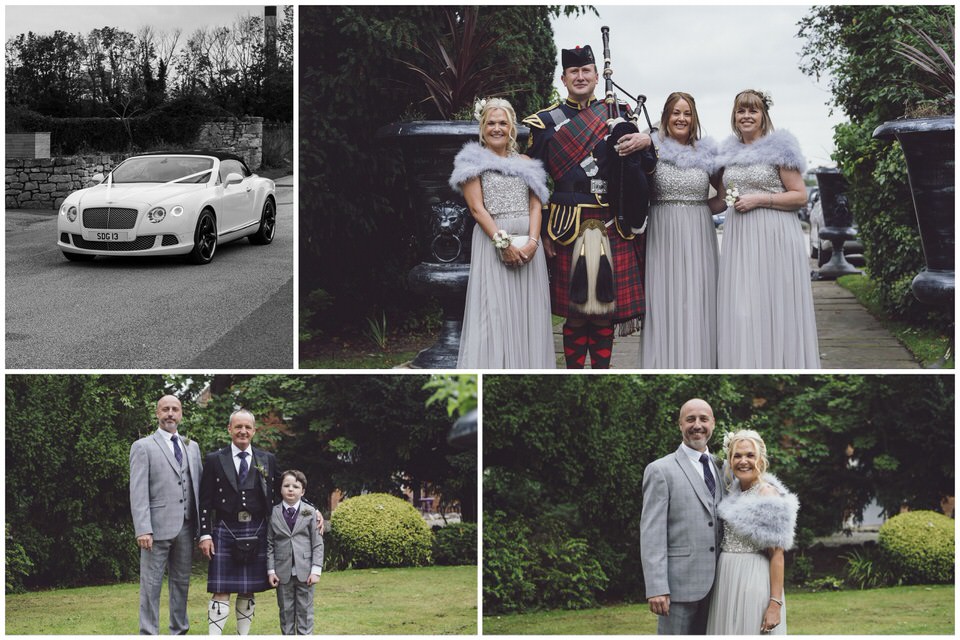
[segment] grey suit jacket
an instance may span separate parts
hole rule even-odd
[[[285,504],[281,502],[272,509],[268,531],[267,569],[275,571],[281,582],[285,585],[290,579],[295,565],[297,579],[305,583],[313,566],[323,567],[324,549],[323,537],[317,529],[315,508],[302,501],[292,532],[287,524],[282,512]],[[309,514],[304,513],[305,509],[310,510]]]
[[[672,602],[695,602],[705,598],[713,585],[721,538],[721,524],[716,512],[716,507],[722,499],[723,491],[716,460],[710,457],[718,484],[715,498],[711,496],[702,476],[690,463],[681,447],[676,452],[650,463],[644,471],[641,523],[641,558],[647,597],[669,594]]]
[[[201,457],[199,447],[193,440],[184,446],[182,437],[180,443],[185,454],[183,471],[177,462],[168,444],[157,431],[150,435],[135,441],[130,448],[130,496],[131,510],[136,536],[151,533],[155,540],[166,540],[174,538],[182,530],[184,519],[184,501],[188,499],[188,491],[193,493],[193,514],[191,519],[195,526],[199,521],[197,510],[201,472]],[[186,468],[189,468],[190,482],[186,482]]]

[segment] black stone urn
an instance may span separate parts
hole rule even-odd
[[[913,295],[921,302],[953,309],[954,303],[955,258],[954,254],[955,230],[954,192],[955,188],[955,132],[954,115],[891,121],[880,125],[873,133],[874,138],[897,139],[904,152],[926,267],[912,280]]]
[[[826,168],[816,173],[825,226],[819,230],[819,236],[830,241],[832,248],[830,260],[818,270],[817,280],[833,280],[844,275],[862,273],[847,261],[844,252],[844,242],[856,238],[857,233],[853,226],[853,217],[846,192],[848,187],[847,181],[838,169]]]
[[[473,409],[456,420],[447,436],[447,440],[450,445],[461,450],[470,450],[476,448],[478,429],[478,413],[477,409]]]
[[[461,195],[449,187],[448,180],[453,168],[454,158],[466,142],[479,139],[479,124],[475,121],[413,121],[382,126],[376,136],[387,143],[397,146],[401,153],[411,194],[421,252],[421,262],[409,272],[408,281],[413,291],[419,295],[436,297],[441,303],[443,317],[440,334],[432,346],[420,352],[410,365],[414,368],[450,369],[456,368],[469,273],[470,247],[474,222]],[[523,140],[528,136],[528,129],[518,129],[518,139]]]

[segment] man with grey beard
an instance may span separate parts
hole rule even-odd
[[[708,609],[720,547],[721,525],[716,509],[723,496],[719,466],[706,447],[716,426],[712,409],[703,399],[690,399],[680,408],[679,421],[682,443],[676,451],[647,465],[643,479],[643,499],[641,519],[641,557],[647,598],[651,611],[659,616],[658,635],[705,635]]]

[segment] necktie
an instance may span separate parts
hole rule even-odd
[[[182,466],[183,458],[182,450],[180,448],[178,436],[175,434],[171,436],[171,440],[173,444],[174,454],[175,458],[180,466]]]
[[[285,519],[291,531],[293,530],[296,519],[296,510],[292,507],[286,507],[285,510]]]
[[[709,456],[704,452],[699,459],[699,460],[703,467],[704,479],[707,487],[710,492],[711,496],[715,497],[716,485],[709,463]]]
[[[248,474],[249,469],[248,464],[246,461],[247,452],[241,451],[238,455],[240,458],[239,472],[238,470],[239,480],[240,484],[243,484]]]

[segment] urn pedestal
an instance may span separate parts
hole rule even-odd
[[[816,278],[820,280],[834,280],[843,275],[862,273],[847,261],[844,252],[844,242],[855,239],[857,233],[853,226],[853,218],[846,193],[848,185],[845,179],[838,169],[825,169],[816,173],[825,226],[819,230],[819,236],[830,241],[832,248],[830,260],[819,269]]]

